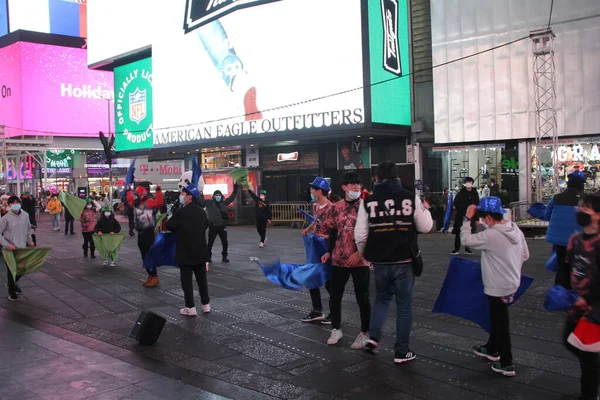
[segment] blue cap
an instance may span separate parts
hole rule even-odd
[[[585,175],[580,171],[575,171],[567,175],[569,181],[570,180],[578,180],[583,183],[585,183],[586,179]]]
[[[321,177],[316,177],[312,183],[309,185],[320,189],[322,189],[328,192],[330,191],[330,185],[328,181]]]
[[[493,196],[482,198],[478,207],[478,210],[483,212],[499,214],[505,214],[507,210],[504,210],[502,206],[502,202],[500,198]]]
[[[188,194],[192,195],[193,198],[197,198],[200,193],[199,190],[197,186],[193,184],[189,184],[183,188]]]

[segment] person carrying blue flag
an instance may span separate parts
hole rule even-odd
[[[310,190],[311,200],[315,202],[313,215],[315,219],[311,225],[303,231],[303,235],[308,235],[313,233],[322,238],[328,239],[328,232],[325,223],[330,211],[332,205],[328,197],[330,189],[330,185],[328,181],[321,177],[316,177],[310,185]],[[310,322],[319,321],[325,325],[331,324],[330,315],[324,317],[320,290],[319,288],[309,289],[313,310],[309,314],[302,318],[302,322]],[[325,285],[326,290],[330,293],[330,281],[327,281]]]
[[[544,217],[549,223],[546,237],[546,241],[552,244],[557,257],[557,263],[558,267],[555,277],[555,284],[563,286],[567,290],[571,289],[571,268],[566,262],[567,245],[570,237],[580,229],[577,223],[576,216],[576,206],[583,197],[584,193],[585,176],[581,171],[576,171],[568,174],[567,189],[553,197],[545,210]]]
[[[491,196],[482,199],[479,205],[470,205],[467,209],[460,233],[462,242],[465,246],[482,251],[481,260],[482,276],[484,287],[484,292],[488,297],[490,306],[491,324],[491,329],[488,342],[484,345],[474,347],[475,354],[493,362],[492,371],[511,377],[516,375],[513,361],[508,310],[520,285],[522,264],[529,259],[529,250],[523,234],[514,222],[508,222],[504,220],[505,211],[500,198]],[[480,224],[486,228],[478,233],[472,233],[471,225],[479,211]]]
[[[599,268],[600,240],[600,195],[594,194],[584,196],[577,209],[576,220],[579,226],[583,227],[583,232],[572,236],[569,241],[567,249],[566,260],[567,264],[570,268],[571,285],[579,297],[568,312],[565,326],[564,339],[567,349],[577,356],[580,362],[581,374],[581,395],[578,399],[587,400],[597,399],[599,379],[598,354],[579,350],[569,343],[567,339],[575,329],[581,320],[585,319],[595,324],[600,324],[600,272]]]

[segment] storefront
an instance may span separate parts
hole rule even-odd
[[[234,7],[207,22],[193,10],[185,19],[189,25],[182,31],[180,22],[189,10],[179,4],[166,3],[155,9],[144,11],[146,19],[157,31],[149,37],[127,23],[116,21],[123,13],[111,9],[114,5],[102,3],[89,19],[91,36],[89,66],[114,70],[116,93],[116,150],[124,156],[147,155],[150,159],[181,160],[198,153],[205,176],[218,180],[210,184],[230,186],[224,173],[241,165],[255,170],[257,189],[268,189],[271,201],[309,201],[307,186],[319,174],[337,181],[346,170],[357,169],[370,187],[372,168],[380,161],[406,162],[406,145],[411,123],[411,81],[409,51],[408,14],[406,4],[367,2],[359,0],[289,0],[285,2],[259,2],[250,7]],[[117,45],[105,39],[108,26],[119,26],[121,36],[129,39]],[[390,33],[381,17],[383,11],[398,30]],[[152,52],[136,52],[142,42],[149,44]],[[307,34],[305,20],[311,20],[312,29]],[[269,30],[255,29],[256,26],[270,26]]]

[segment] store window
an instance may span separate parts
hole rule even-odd
[[[206,152],[202,154],[202,165],[204,169],[214,169],[227,168],[238,167],[242,165],[242,154],[241,150],[227,150],[223,151]]]

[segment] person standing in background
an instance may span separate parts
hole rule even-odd
[[[52,221],[53,231],[60,231],[60,215],[62,211],[62,204],[58,199],[57,194],[52,194],[49,202],[48,203],[47,208],[50,213]]]
[[[33,198],[29,192],[25,192],[22,196],[21,202],[21,206],[22,210],[26,212],[29,216],[30,223],[32,231],[32,240],[34,245],[37,245],[37,242],[35,232],[36,227],[37,229],[36,212],[36,202],[35,198]]]
[[[267,227],[271,222],[272,215],[271,214],[271,208],[269,203],[267,200],[267,190],[261,190],[260,197],[255,194],[252,190],[248,189],[248,193],[250,194],[253,199],[255,203],[255,215],[257,230],[260,236],[260,240],[259,247],[262,248],[265,246],[267,238],[266,235],[266,231]]]
[[[69,235],[69,231],[71,235],[75,235],[74,228],[74,218],[72,214],[70,212],[66,205],[61,202],[61,204],[64,210],[65,224],[65,235]]]
[[[454,220],[453,233],[455,236],[454,248],[451,254],[455,256],[459,254],[461,243],[461,229],[466,212],[470,205],[479,205],[479,197],[477,191],[473,187],[474,179],[470,177],[466,177],[464,180],[465,187],[459,191],[454,200],[453,206],[456,211],[455,219]],[[469,255],[474,254],[467,245],[465,248],[465,253]],[[475,228],[475,221],[470,221],[473,232]]]
[[[96,222],[97,209],[95,207],[94,202],[90,199],[86,199],[86,205],[84,209],[80,218],[81,228],[83,239],[83,245],[82,245],[84,257],[88,257],[88,248],[90,251],[90,255],[92,259],[95,259],[95,245],[93,239],[93,234]]]

